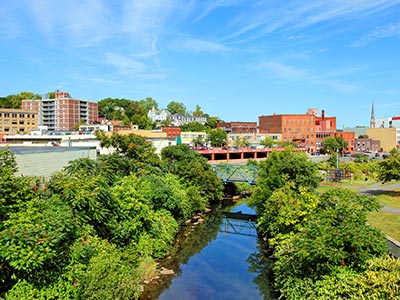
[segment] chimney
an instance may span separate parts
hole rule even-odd
[[[325,118],[325,112],[323,109],[321,112],[322,120],[326,119]]]

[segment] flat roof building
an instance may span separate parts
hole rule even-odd
[[[49,131],[65,131],[77,129],[80,124],[93,124],[98,122],[98,104],[90,101],[72,98],[69,93],[65,92],[56,91],[54,99],[45,98],[41,99],[25,100],[22,101],[22,109],[37,112],[39,126],[46,126]]]

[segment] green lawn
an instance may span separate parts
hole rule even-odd
[[[368,217],[368,222],[373,226],[381,230],[384,234],[388,235],[394,239],[400,242],[400,215],[380,211],[370,213]],[[400,208],[400,190],[394,190],[392,191],[384,191],[379,194],[374,196],[382,206],[386,205],[391,207]],[[329,183],[323,182],[317,190],[320,194],[334,188],[345,188],[357,190],[360,186],[364,186],[368,185],[372,183],[372,180],[368,184],[361,182],[355,182]]]
[[[389,236],[398,241],[400,241],[400,215],[383,212],[371,212],[368,218],[369,225],[370,224],[376,228],[380,229],[385,234]]]

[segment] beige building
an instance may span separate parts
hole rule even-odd
[[[37,130],[38,126],[38,114],[35,112],[27,110],[17,109],[4,108],[0,108],[0,136],[7,135],[7,134],[28,133]]]
[[[206,132],[181,132],[181,140],[182,144],[192,144],[194,140],[196,140],[201,139],[205,144],[207,140],[207,136]]]
[[[366,128],[366,133],[368,137],[374,140],[379,140],[382,151],[387,152],[391,151],[392,149],[397,147],[396,128]]]
[[[230,133],[232,134],[228,134],[228,146],[234,146],[237,140],[241,139],[245,139],[247,140],[249,145],[260,145],[264,139],[265,140],[267,138],[271,138],[273,142],[283,141],[282,140],[282,134],[264,133],[240,133],[242,134],[236,133],[237,134]]]

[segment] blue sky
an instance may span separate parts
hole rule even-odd
[[[388,117],[400,114],[400,0],[284,0],[56,0],[3,0],[0,9],[0,63],[2,71],[0,77],[0,97],[25,91],[41,94],[60,88],[71,93],[73,97],[95,101],[108,97],[138,100],[152,96],[163,109],[171,101],[183,102],[192,111],[198,103],[205,112],[228,121],[258,121],[258,116],[276,113],[305,113],[308,108],[324,109],[327,116],[336,116],[339,130],[342,126],[368,125],[373,101],[376,117]]]

